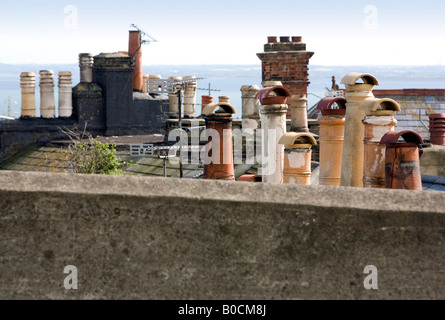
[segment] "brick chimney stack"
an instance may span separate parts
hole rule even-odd
[[[290,37],[286,36],[279,37],[279,43],[277,37],[269,36],[268,41],[264,46],[264,52],[256,54],[262,62],[262,81],[281,81],[284,86],[294,95],[307,95],[307,88],[309,84],[308,77],[308,68],[309,60],[315,52],[306,51],[306,44],[302,42],[302,37],[298,36],[294,36]],[[287,118],[291,117],[289,108]]]

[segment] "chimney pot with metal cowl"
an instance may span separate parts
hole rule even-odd
[[[209,156],[209,151],[211,150],[211,160],[204,164],[204,179],[225,180],[235,181],[235,177],[233,159],[232,126],[232,114],[236,113],[235,109],[229,102],[229,97],[225,96],[221,96],[218,103],[209,103],[203,110],[206,126],[206,131],[209,135],[208,142],[206,146],[206,155]],[[216,161],[214,163],[214,154],[215,152],[219,153]],[[214,136],[211,131],[217,135],[218,136]]]
[[[257,92],[256,97],[260,102],[262,105],[281,104],[286,104],[287,100],[287,98],[291,95],[290,91],[285,88],[284,86],[280,85],[274,85],[276,86],[262,88],[262,89]]]
[[[262,165],[260,174],[261,174],[265,183],[274,183],[279,184],[283,183],[284,146],[278,143],[280,138],[286,133],[286,114],[288,109],[288,105],[284,103],[264,104],[265,103],[284,101],[290,96],[290,92],[283,86],[265,87],[257,92],[257,97],[262,103],[260,107],[261,117],[261,127],[263,135],[262,140],[262,144],[263,148],[262,153],[263,157],[261,163]]]
[[[345,96],[346,100],[346,109],[345,122],[344,139],[342,155],[341,178],[340,186],[363,187],[364,130],[362,121],[365,116],[365,106],[363,103],[366,99],[375,98],[371,91],[375,85],[379,85],[378,81],[373,75],[362,73],[352,72],[345,75],[340,82],[345,85],[347,91]],[[364,83],[358,83],[361,79]]]
[[[423,144],[423,141],[419,134],[413,131],[407,130],[405,131],[391,131],[386,133],[381,139],[380,144],[385,145],[385,188],[392,189],[422,190],[422,182],[420,168],[420,156],[419,145]],[[399,138],[403,138],[405,142],[398,142]]]
[[[372,188],[385,188],[385,146],[380,143],[382,136],[388,132],[393,131],[397,122],[394,116],[396,112],[401,110],[399,104],[394,100],[386,98],[381,99],[373,98],[363,100],[363,105],[366,115],[362,121],[364,128],[364,142],[363,175],[363,187]]]
[[[143,73],[142,56],[142,52],[141,31],[139,30],[133,31],[135,30],[129,30],[129,44],[128,55],[134,60],[133,81],[133,91],[138,92],[143,92]]]
[[[345,117],[346,109],[346,99],[343,97],[325,97],[317,104],[317,109],[321,111],[321,117],[317,120],[320,127],[319,138],[319,185],[325,185],[340,186],[342,156],[344,136]]]
[[[290,132],[283,135],[280,139],[278,143],[284,145],[285,150],[284,153],[283,180],[283,184],[298,184],[309,185],[311,180],[311,164],[312,152],[311,150],[312,146],[318,144],[312,134],[304,132]]]
[[[21,98],[21,118],[35,118],[36,116],[35,87],[36,89],[36,77],[35,73],[31,72],[22,72],[20,76]]]

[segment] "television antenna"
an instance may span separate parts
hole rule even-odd
[[[214,89],[211,88],[211,84],[209,82],[208,88],[197,88],[197,90],[208,90],[209,94],[207,95],[211,96],[211,92],[214,91],[220,91],[222,90]]]
[[[141,29],[136,25],[135,24],[131,24],[130,27],[132,27],[138,30],[141,34],[141,44],[149,44],[151,42],[158,42],[158,41],[149,35]],[[143,39],[144,36],[147,39]]]
[[[201,80],[205,78],[197,78],[185,79],[173,81],[172,80],[169,87],[169,91],[177,94],[178,102],[178,128],[182,130],[182,118],[181,114],[182,112],[181,107],[182,103],[181,94],[185,89],[185,84],[191,82],[196,82],[197,80]],[[180,137],[180,144],[179,149],[180,147],[179,164],[180,178],[184,178],[183,169],[183,164],[182,160],[183,154],[183,149],[182,140]]]

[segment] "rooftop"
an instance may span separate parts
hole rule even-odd
[[[9,159],[0,165],[0,170],[8,170],[30,172],[72,173],[69,160],[70,156],[67,147],[69,140],[57,140],[42,146],[36,145],[29,146],[13,157]],[[116,146],[116,155],[124,162],[133,164],[123,168],[123,175],[140,176],[164,176],[164,160],[157,155],[153,155],[135,156],[130,154],[130,146],[137,144],[153,144],[155,150],[161,148],[171,148],[164,145],[164,136],[160,135],[143,135],[139,136],[127,136],[99,137],[96,139],[104,143],[113,144]],[[437,176],[426,174],[422,174],[422,184],[423,190],[430,191],[445,191],[445,177]],[[203,179],[203,164],[197,163],[188,163],[184,160],[182,168],[184,178]],[[179,157],[172,157],[165,161],[165,177],[180,177]],[[313,178],[310,184],[318,184],[318,162],[312,162],[311,169],[313,173]],[[258,174],[259,165],[253,165],[244,172],[244,174]]]

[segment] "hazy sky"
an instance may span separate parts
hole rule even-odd
[[[303,0],[210,0],[166,1],[138,0],[128,1],[96,0],[80,1],[42,0],[36,1],[0,0],[0,63],[78,63],[78,53],[87,52],[95,54],[128,50],[128,33],[133,22],[157,41],[143,46],[143,65],[164,64],[260,64],[255,53],[262,52],[268,36],[302,36],[308,51],[315,51],[309,64],[318,65],[445,65],[445,0],[414,1],[332,0],[328,1],[316,0],[307,1]]]

